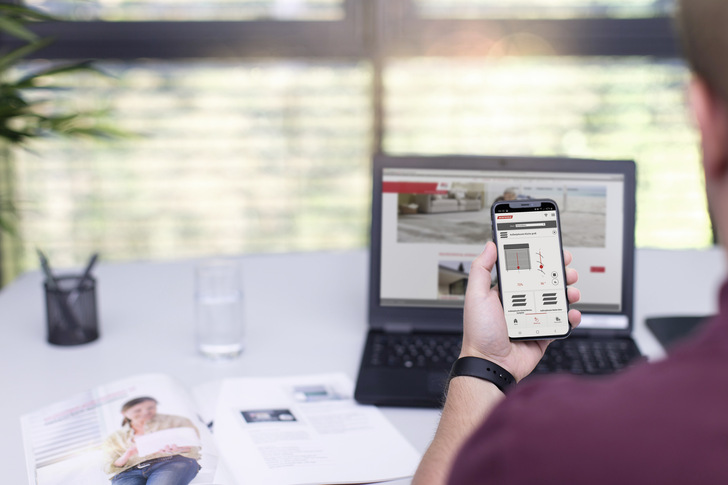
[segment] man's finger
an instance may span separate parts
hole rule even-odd
[[[569,287],[568,289],[567,287],[567,296],[570,304],[577,303],[580,299],[580,290],[577,290],[579,289],[573,287]]]
[[[486,290],[490,289],[491,281],[491,275],[497,256],[496,245],[492,242],[488,242],[485,247],[482,253],[472,262],[468,285],[469,289],[473,285],[478,289]]]
[[[492,272],[497,258],[497,251],[495,243],[490,240],[486,245],[483,251],[479,257],[480,263],[489,271],[487,272]]]
[[[572,327],[577,327],[581,321],[581,312],[575,309],[571,309],[568,314],[568,318],[570,323]]]
[[[571,268],[566,268],[566,279],[567,285],[571,285],[575,284],[578,280],[578,273],[575,269]]]

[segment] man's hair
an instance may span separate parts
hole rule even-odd
[[[712,90],[728,103],[728,0],[678,0],[677,19],[678,29],[681,35],[684,53],[694,73],[704,80]]]

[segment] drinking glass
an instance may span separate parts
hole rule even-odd
[[[200,353],[209,358],[217,360],[234,358],[240,355],[244,347],[245,326],[243,310],[242,272],[239,264],[232,261],[213,261],[200,264],[196,269],[195,283],[196,317],[196,334],[197,346]]]

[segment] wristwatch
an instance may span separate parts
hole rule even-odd
[[[516,384],[516,380],[508,371],[496,364],[487,360],[476,357],[462,357],[455,362],[451,370],[449,379],[460,376],[471,376],[491,382],[503,392],[512,387]]]

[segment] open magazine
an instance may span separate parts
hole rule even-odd
[[[215,417],[215,435],[221,454],[237,484],[247,483],[285,485],[367,483],[408,477],[413,475],[421,456],[375,406],[357,404],[353,399],[353,382],[341,373],[307,376],[270,378],[238,378],[223,381]]]
[[[194,475],[191,484],[206,484],[217,483],[218,455],[211,432],[200,416],[192,399],[184,388],[175,380],[165,375],[143,375],[109,383],[23,416],[21,420],[29,481],[30,485],[107,484],[116,474],[138,470],[147,462],[160,467],[173,463],[177,466],[183,465],[187,476]],[[145,413],[147,433],[134,437],[127,416],[132,413]],[[133,446],[137,447],[122,465],[122,455]]]
[[[343,373],[277,378],[238,378],[204,384],[193,389],[197,400],[177,381],[165,375],[151,374],[132,377],[107,384],[23,416],[21,420],[29,481],[31,485],[73,484],[77,485],[106,484],[112,479],[153,472],[176,473],[175,483],[232,485],[243,483],[259,483],[289,485],[374,482],[408,477],[414,473],[420,456],[376,407],[358,405],[352,398],[353,384]],[[210,416],[216,407],[214,426]],[[141,422],[144,431],[135,433]]]

